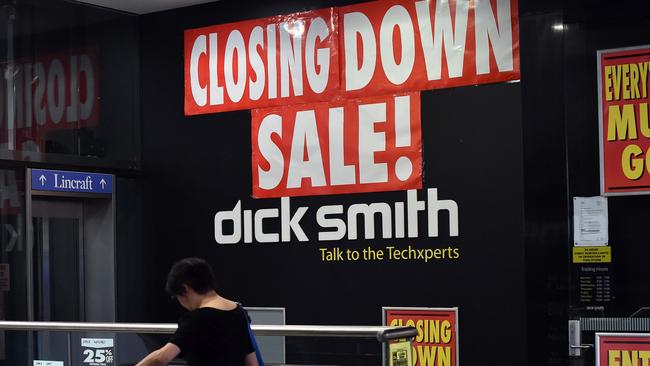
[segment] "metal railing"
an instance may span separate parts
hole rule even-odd
[[[250,325],[256,336],[286,336],[309,337],[341,337],[374,338],[381,342],[385,342],[392,339],[411,338],[417,336],[417,330],[413,327],[360,326],[332,326],[310,325]],[[47,331],[88,332],[114,332],[160,334],[171,334],[175,332],[178,324],[160,323],[97,323],[75,322],[49,322],[27,321],[0,321],[0,330]]]
[[[580,326],[582,331],[609,332],[646,332],[650,331],[650,318],[617,317],[600,317],[598,318],[586,317],[584,318],[579,318]]]

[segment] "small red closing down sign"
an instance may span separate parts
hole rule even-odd
[[[650,364],[650,334],[638,333],[596,333],[596,366],[644,366]]]
[[[412,308],[406,307],[402,308],[384,307],[383,312],[384,325],[393,326],[408,326],[416,328],[418,333],[413,342],[412,353],[415,366],[458,366],[459,341],[458,336],[458,308]]]
[[[305,105],[252,110],[252,149],[253,197],[260,198],[416,189],[420,189],[422,184],[420,97],[418,92],[394,95],[342,100]]]

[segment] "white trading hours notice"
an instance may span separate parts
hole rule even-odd
[[[114,340],[110,338],[81,338],[81,344],[83,365],[94,366],[109,366],[114,365]]]

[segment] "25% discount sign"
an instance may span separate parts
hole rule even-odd
[[[81,341],[82,356],[83,360],[83,365],[94,366],[108,366],[114,364],[114,340],[110,338],[82,338]]]

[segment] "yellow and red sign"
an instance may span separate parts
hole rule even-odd
[[[418,334],[413,341],[412,353],[415,366],[458,366],[458,308],[405,308],[385,307],[383,313],[384,325],[393,326],[411,326],[417,328]]]
[[[596,366],[644,366],[650,364],[650,334],[634,333],[623,334],[609,333],[596,333]]]
[[[598,51],[600,139],[601,190],[603,194],[650,193],[650,127],[648,119],[648,104],[650,97],[648,89],[650,78],[650,46]]]

